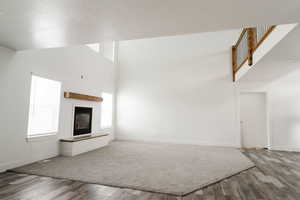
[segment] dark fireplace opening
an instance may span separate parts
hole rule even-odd
[[[89,107],[75,107],[74,116],[74,121],[73,136],[79,136],[84,135],[91,134],[92,124],[92,111],[93,109]]]

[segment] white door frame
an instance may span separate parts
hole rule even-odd
[[[241,97],[240,99],[241,94],[251,93],[256,94],[263,94],[265,97],[265,101],[266,117],[265,115],[266,121],[266,129],[267,143],[267,147],[265,148],[271,149],[271,143],[272,139],[270,131],[270,116],[269,111],[270,113],[269,106],[269,95],[267,92],[261,91],[239,91],[238,94],[238,124],[240,135],[240,146],[243,147],[243,137],[241,121]]]

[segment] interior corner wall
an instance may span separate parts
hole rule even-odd
[[[300,134],[299,136],[300,128],[300,93],[299,82],[291,81],[291,78],[296,76],[296,78],[300,71],[292,73],[292,77],[288,74],[280,79],[273,82],[242,82],[238,87],[238,91],[255,92],[265,92],[267,95],[267,99],[268,123],[267,121],[268,134],[270,138],[270,150],[293,151],[300,152]]]
[[[271,148],[272,150],[293,151],[300,152],[300,92],[299,83],[289,84],[281,83],[283,84],[278,84],[270,89],[268,93],[269,109],[270,122]]]
[[[212,33],[138,40],[132,41],[124,41],[119,43],[119,70],[117,102],[117,124],[116,139],[135,140],[151,142],[161,142],[172,143],[240,147],[240,135],[238,119],[236,90],[231,77],[230,52],[228,48],[232,42],[228,38],[225,31],[220,33]]]
[[[103,92],[115,93],[114,80],[114,64],[105,58],[100,54],[95,52],[84,46],[75,46],[73,47],[59,48],[39,50],[33,50],[14,52],[4,48],[0,48],[0,97],[1,101],[0,108],[1,112],[0,119],[0,171],[58,155],[59,151],[59,139],[72,136],[72,127],[73,109],[75,105],[93,106],[93,133],[97,133],[102,131],[100,127],[101,104],[97,103],[63,98],[63,91],[69,91],[98,96]],[[59,132],[53,136],[37,138],[31,141],[26,141],[30,94],[31,73],[43,77],[48,78],[62,82],[62,89],[60,111]],[[115,136],[111,132],[111,140]]]

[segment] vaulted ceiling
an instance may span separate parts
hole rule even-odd
[[[290,0],[281,1],[267,0],[254,0],[250,1],[236,0],[228,0],[224,1],[216,0],[0,0],[0,45],[19,50],[24,49],[56,47],[89,43],[113,40],[125,40],[202,32],[213,31],[238,28],[260,24],[277,24],[292,23],[300,21],[300,1]]]

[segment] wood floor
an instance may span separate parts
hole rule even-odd
[[[31,175],[19,174],[8,172],[0,174],[0,200],[50,200],[54,199],[59,200],[120,200],[175,200],[179,199],[188,200],[237,200],[241,199],[246,200],[300,200],[300,153],[282,152],[259,150],[248,150],[243,153],[256,163],[257,167],[250,169],[239,174],[202,189],[184,197],[177,197],[163,194],[159,194],[133,190],[109,187],[98,185],[82,183],[77,181],[50,178]]]

